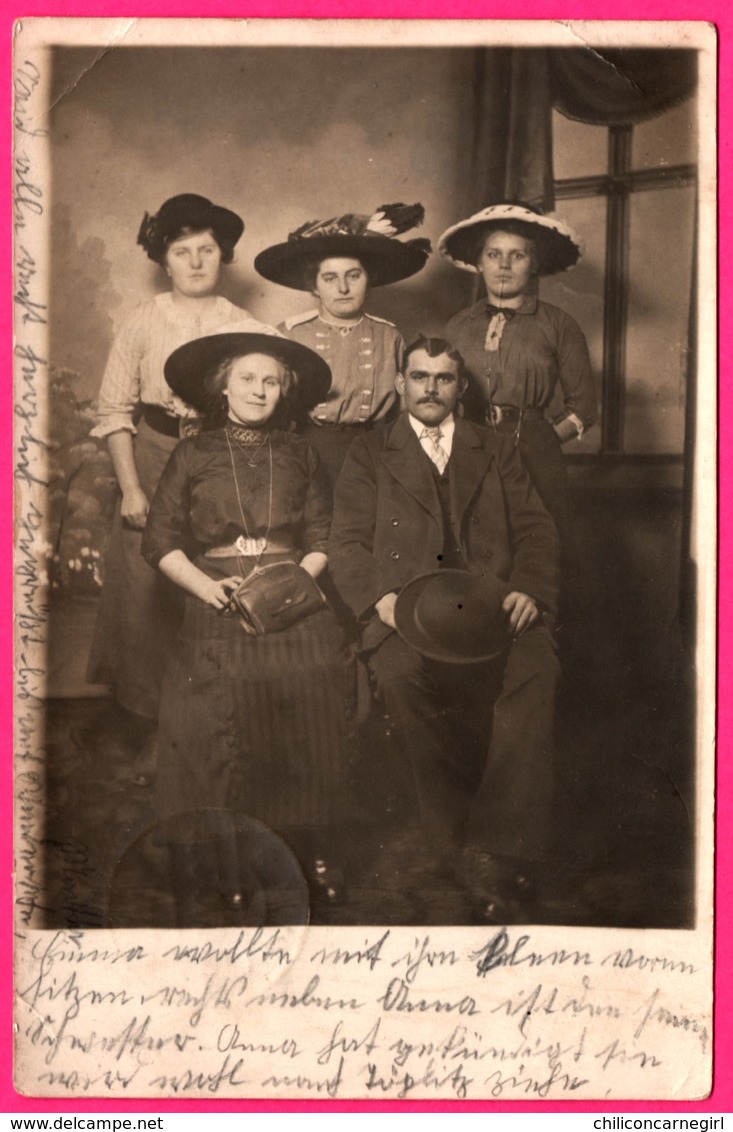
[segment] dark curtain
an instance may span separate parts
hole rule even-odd
[[[628,125],[653,117],[690,96],[696,87],[697,53],[692,50],[660,49],[564,49],[490,48],[476,51],[474,62],[474,130],[470,206],[476,211],[492,201],[519,199],[548,211],[554,207],[552,148],[552,107],[573,119],[597,125]]]
[[[474,68],[474,145],[472,158],[470,211],[477,211],[492,201],[518,199],[549,210],[553,203],[552,136],[549,54],[545,49],[492,48],[475,52]]]
[[[695,89],[697,73],[697,53],[691,50],[647,49],[590,50],[586,49],[551,49],[550,94],[554,107],[568,117],[590,124],[613,126],[629,125],[653,117],[687,98]]]

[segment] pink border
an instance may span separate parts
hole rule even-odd
[[[0,623],[0,649],[6,662],[0,696],[3,725],[3,752],[0,797],[0,906],[4,911],[0,925],[0,1016],[4,1026],[0,1042],[0,1112],[62,1112],[121,1111],[157,1113],[216,1110],[230,1112],[360,1111],[513,1111],[733,1113],[733,982],[724,942],[733,924],[733,840],[728,826],[720,822],[717,839],[716,951],[720,958],[716,972],[716,1016],[715,1085],[709,1100],[693,1103],[657,1103],[443,1102],[376,1102],[176,1101],[152,1103],[148,1101],[38,1100],[18,1095],[12,1085],[12,1028],[11,821],[12,626],[8,599],[8,614]],[[612,6],[589,0],[563,5],[547,0],[523,0],[522,16],[532,19],[705,20],[715,24],[719,33],[720,113],[719,177],[721,202],[727,203],[733,164],[733,85],[727,80],[733,72],[733,15],[720,0],[705,6],[693,0],[616,0]],[[158,0],[136,0],[135,4],[97,0],[28,0],[23,4],[0,0],[0,37],[3,81],[0,89],[0,146],[10,169],[10,148],[13,22],[20,17],[43,16],[129,17],[131,13],[151,17],[201,17],[202,7],[198,0],[179,0],[175,5]],[[246,9],[228,0],[208,0],[207,17],[421,18],[444,18],[446,6],[434,0],[395,0],[387,7],[379,0],[261,0]],[[12,594],[12,435],[11,364],[12,304],[0,306],[0,329],[5,359],[0,440],[0,536],[7,555],[0,559],[0,592]],[[727,642],[727,630],[733,629],[733,613],[724,605],[728,569],[733,575],[733,545],[724,520],[733,518],[733,502],[721,501],[719,686],[733,678],[733,649]],[[717,722],[722,735],[718,774],[718,798],[730,801],[733,782],[733,765],[727,762],[731,745],[725,738],[733,724],[733,702],[722,696]],[[494,0],[490,7],[475,0],[453,0],[451,18],[516,19],[515,0]],[[9,176],[0,187],[8,227],[0,248],[1,270],[9,285],[12,277],[10,234],[11,189]],[[720,434],[723,442],[733,431],[733,398],[721,382]],[[733,335],[725,318],[725,298],[721,303],[721,368],[733,355]],[[720,483],[730,485],[733,462],[725,443],[720,444]],[[720,242],[733,230],[725,209],[721,207]],[[727,255],[722,256],[721,284],[725,283]]]

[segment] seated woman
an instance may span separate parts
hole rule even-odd
[[[167,464],[152,502],[143,541],[143,556],[186,592],[185,619],[163,684],[159,722],[159,801],[164,814],[204,808],[243,813],[307,842],[304,864],[313,897],[335,905],[344,899],[343,873],[331,858],[331,826],[343,819],[347,701],[353,681],[341,631],[313,580],[325,569],[331,509],[328,481],[317,454],[305,440],[282,427],[295,400],[307,407],[326,396],[331,377],[327,364],[306,347],[269,334],[231,333],[201,338],[177,349],[165,364],[165,377],[175,394],[202,413],[207,426],[199,435],[181,441]],[[246,577],[263,584],[262,607],[271,622],[264,633],[248,632],[230,597]],[[281,587],[268,588],[268,569],[275,563],[291,563]],[[289,613],[313,609],[299,621]],[[277,616],[289,626],[278,631]]]
[[[366,313],[365,304],[370,289],[403,280],[422,270],[432,249],[427,239],[417,239],[401,242],[393,237],[423,223],[424,211],[421,205],[382,205],[372,216],[348,214],[323,221],[311,221],[289,235],[286,242],[267,248],[255,258],[255,269],[266,279],[294,289],[311,291],[319,306],[289,319],[278,328],[288,337],[317,351],[329,364],[334,378],[327,397],[315,405],[301,427],[304,433],[319,452],[333,485],[355,434],[388,417],[396,407],[395,378],[400,369],[403,338],[393,323]]]
[[[465,412],[470,418],[513,436],[524,464],[544,504],[556,524],[566,560],[573,544],[568,507],[566,472],[560,445],[581,434],[595,421],[596,399],[587,345],[581,329],[570,314],[538,298],[538,276],[553,274],[573,266],[579,260],[583,245],[577,235],[561,221],[547,217],[519,202],[496,203],[449,228],[439,239],[439,250],[459,269],[482,275],[488,296],[456,314],[445,327],[445,336],[464,358],[470,384],[464,399]],[[562,407],[555,410],[556,389],[561,394]]]

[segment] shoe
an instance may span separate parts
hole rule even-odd
[[[336,907],[344,904],[347,898],[347,890],[343,867],[329,862],[325,857],[318,855],[310,860],[306,877],[312,898],[320,904],[330,907]]]
[[[501,925],[532,922],[536,901],[536,890],[531,864],[522,860],[479,853],[472,855],[467,869],[468,885],[475,921],[480,924]]]

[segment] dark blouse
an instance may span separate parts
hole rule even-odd
[[[563,393],[564,410],[559,417],[575,417],[583,429],[589,427],[596,418],[596,398],[587,344],[581,329],[572,317],[559,308],[529,294],[516,313],[505,321],[497,349],[486,350],[486,340],[491,318],[486,301],[481,301],[455,315],[445,327],[445,336],[462,355],[470,376],[470,390],[465,402],[468,414],[474,416],[470,409],[477,407],[476,419],[483,421],[485,408],[489,404],[548,410],[559,381]]]
[[[315,551],[326,551],[331,515],[331,498],[328,480],[315,450],[299,435],[271,430],[260,447],[244,446],[231,438],[239,497],[239,501],[225,427],[182,440],[172,453],[152,501],[143,537],[142,554],[150,565],[156,567],[164,556],[178,548],[194,558],[198,551],[233,543],[240,535],[267,537],[270,544],[291,547],[302,555]],[[272,495],[270,507],[270,471],[272,475]],[[240,499],[246,527],[240,511]]]

